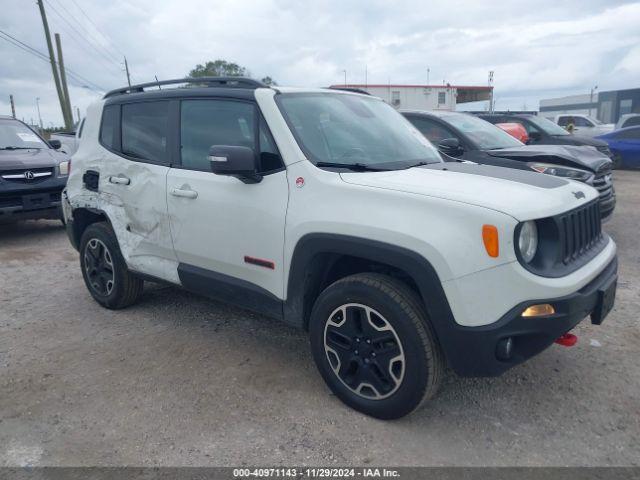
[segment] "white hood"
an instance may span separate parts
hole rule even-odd
[[[585,184],[548,175],[521,170],[481,165],[457,163],[445,163],[394,171],[377,172],[342,173],[341,177],[346,183],[440,198],[488,208],[505,213],[520,221],[547,217],[568,211],[598,198],[598,192],[593,188]]]

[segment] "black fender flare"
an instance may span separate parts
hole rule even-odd
[[[453,315],[439,277],[431,263],[420,254],[405,248],[383,242],[352,236],[334,234],[317,233],[304,235],[295,246],[292,257],[287,285],[287,298],[283,306],[283,317],[286,322],[305,329],[310,312],[305,301],[305,294],[310,281],[314,281],[314,269],[319,267],[317,259],[322,259],[322,254],[330,254],[347,255],[377,262],[393,267],[407,274],[415,283],[439,341],[446,355],[450,348],[456,348],[449,340],[448,334],[456,325]]]

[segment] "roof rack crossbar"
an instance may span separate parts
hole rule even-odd
[[[210,87],[214,86],[234,88],[270,88],[267,84],[247,77],[227,76],[219,77],[192,77],[177,79],[159,81],[133,85],[109,91],[104,95],[104,99],[117,95],[132,93],[137,93],[144,92],[147,88],[164,86],[165,85],[190,84],[206,84]]]

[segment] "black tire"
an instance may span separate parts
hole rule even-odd
[[[382,419],[395,419],[405,416],[418,408],[436,393],[445,367],[443,357],[427,315],[419,299],[410,288],[400,281],[381,274],[365,273],[350,276],[337,281],[324,290],[315,302],[310,319],[310,340],[313,357],[322,377],[336,396],[349,406],[370,416]],[[365,350],[359,349],[365,340],[370,340]],[[384,359],[397,354],[393,364]]]
[[[114,309],[120,309],[131,305],[137,301],[143,292],[143,280],[131,274],[127,267],[120,250],[117,239],[110,226],[104,222],[98,222],[90,225],[83,233],[80,244],[80,263],[83,276],[87,288],[95,300],[105,308]]]
[[[63,227],[66,227],[66,220],[65,220],[63,212],[62,207],[59,207],[59,219]]]

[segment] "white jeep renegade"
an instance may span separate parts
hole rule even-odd
[[[323,378],[338,397],[353,408],[379,418],[396,418],[408,414],[436,392],[446,364],[462,376],[495,376],[542,351],[586,317],[598,325],[613,307],[617,274],[616,246],[601,229],[597,191],[585,184],[531,172],[464,163],[443,163],[437,151],[409,122],[380,99],[353,92],[272,87],[244,78],[201,78],[140,85],[110,92],[89,108],[79,149],[74,156],[63,203],[70,241],[80,252],[81,271],[90,294],[104,307],[116,309],[130,305],[142,295],[144,280],[167,282],[277,318],[308,330],[313,356]]]

